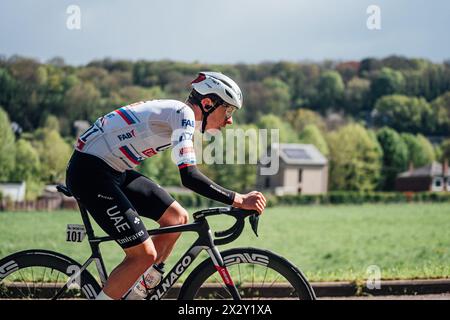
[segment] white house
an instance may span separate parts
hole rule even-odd
[[[0,192],[2,195],[4,199],[9,199],[13,201],[25,201],[26,185],[25,181],[21,181],[23,182],[18,182],[0,183]]]
[[[307,195],[322,194],[328,192],[328,161],[314,145],[308,144],[272,144],[271,151],[279,160],[279,171],[274,175],[268,176],[258,175],[257,183],[257,187],[264,190],[267,190],[279,195],[288,194],[303,194]],[[264,163],[269,163],[267,158],[260,162]],[[270,162],[269,164],[265,166],[270,166]]]

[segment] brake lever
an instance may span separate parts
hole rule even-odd
[[[258,230],[259,214],[255,213],[256,214],[251,215],[249,219],[252,229],[256,236],[259,237],[258,234]]]

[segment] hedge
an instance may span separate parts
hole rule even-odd
[[[278,196],[271,194],[265,194],[268,201],[268,207],[281,206],[308,205],[339,204],[353,204],[376,203],[401,203],[434,202],[450,202],[450,192],[423,192],[415,193],[385,192],[368,192],[334,191],[326,194],[316,195],[290,195]],[[225,204],[208,199],[200,195],[193,193],[185,194],[180,194],[172,193],[172,195],[183,207],[200,208],[205,208],[221,206],[226,206]]]
[[[274,196],[269,196],[271,206],[280,205],[294,205],[317,204],[353,204],[376,203],[391,203],[442,202],[450,202],[450,192],[429,192],[411,193],[389,192],[354,192],[336,191],[321,195],[296,195]]]

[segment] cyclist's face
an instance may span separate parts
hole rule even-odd
[[[232,114],[236,108],[231,106],[226,105],[222,105],[209,115],[207,122],[206,130],[207,129],[220,129],[227,126],[227,125],[231,125],[233,122]]]

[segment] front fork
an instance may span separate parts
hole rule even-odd
[[[217,247],[213,246],[207,250],[211,258],[216,269],[220,275],[228,290],[234,300],[241,300],[241,297],[227,269],[220,253]]]

